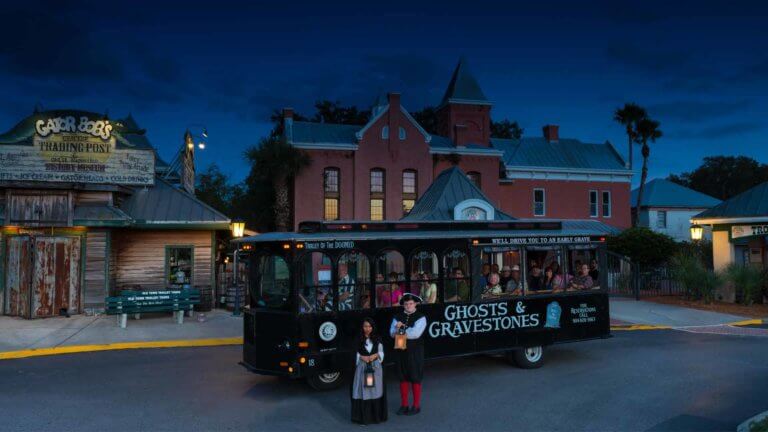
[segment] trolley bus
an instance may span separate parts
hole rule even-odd
[[[588,221],[532,221],[516,220],[499,222],[302,222],[297,232],[264,234],[236,240],[239,250],[248,252],[250,297],[244,312],[243,366],[255,373],[306,379],[314,389],[336,388],[351,368],[362,318],[372,317],[388,351],[394,346],[387,332],[402,293],[409,292],[422,296],[423,301],[418,307],[429,319],[425,335],[425,357],[429,359],[485,353],[503,354],[523,369],[542,366],[546,345],[610,337],[609,305],[601,263],[605,262],[605,225]]]

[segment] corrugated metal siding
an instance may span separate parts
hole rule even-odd
[[[107,238],[108,232],[105,230],[91,230],[87,232],[86,243],[85,281],[84,296],[84,307],[103,306],[105,297],[107,296],[106,290],[105,261],[107,258]]]
[[[159,230],[145,231],[126,231],[113,232],[112,244],[116,246],[116,289],[119,290],[139,285],[144,289],[162,289],[166,288],[165,277],[165,246],[182,245],[192,245],[194,249],[193,286],[210,286],[211,282],[212,264],[211,256],[212,250],[210,231],[163,231]]]

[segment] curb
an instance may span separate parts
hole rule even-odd
[[[743,422],[737,426],[737,432],[750,432],[750,424],[754,422],[755,423],[759,422],[768,417],[768,411],[765,411],[750,418]]]
[[[749,319],[747,320],[739,321],[725,324],[725,325],[734,326],[738,326],[759,325],[768,323],[768,319]]]
[[[674,328],[670,326],[655,325],[635,324],[633,325],[626,325],[612,326],[610,327],[611,331],[631,331],[652,330],[666,330]]]
[[[165,348],[188,347],[206,347],[215,346],[238,345],[243,343],[243,337],[233,337],[231,338],[217,338],[182,340],[154,341],[142,342],[129,342],[105,344],[64,346],[45,348],[28,349],[24,350],[0,352],[0,360],[19,359],[23,358],[67,354],[104,351],[132,349]]]

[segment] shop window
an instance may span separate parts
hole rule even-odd
[[[426,304],[437,302],[437,295],[439,278],[438,271],[439,263],[437,255],[433,252],[421,250],[412,255],[410,263],[410,288],[409,292],[419,295]]]
[[[602,215],[606,218],[610,218],[612,213],[611,196],[610,191],[602,191]]]
[[[290,284],[289,269],[287,264],[282,257],[273,255],[263,255],[258,258],[257,262],[258,284],[257,289],[252,292],[252,300],[256,307],[265,307],[273,309],[285,309],[289,303]]]
[[[376,291],[376,307],[385,307],[398,306],[400,299],[405,291],[405,262],[403,256],[397,251],[393,250],[389,250],[380,253],[376,258],[374,264]]]
[[[385,171],[382,169],[372,169],[370,172],[370,220],[384,220],[385,216]]]
[[[533,196],[533,212],[534,216],[545,216],[545,190],[538,188],[534,189]]]
[[[193,246],[166,246],[166,279],[168,288],[173,289],[191,288],[193,272]]]
[[[443,298],[444,302],[466,302],[471,301],[471,280],[469,270],[469,257],[464,251],[457,249],[453,249],[446,252],[443,258],[444,279]]]
[[[657,216],[656,227],[662,229],[666,229],[667,227],[667,211],[657,211]]]
[[[562,268],[562,252],[560,247],[530,247],[526,249],[526,262],[525,275],[526,285],[525,294],[528,295],[540,293],[562,292],[566,287],[566,273]]]
[[[304,255],[299,262],[298,273],[299,297],[299,306],[300,312],[330,312],[334,310],[334,297],[335,295],[332,284],[332,264],[330,258],[326,254],[319,252],[312,252]]]
[[[326,168],[324,171],[324,179],[323,183],[324,191],[324,207],[323,216],[324,220],[339,220],[340,184],[340,173],[338,168]]]
[[[339,310],[350,310],[367,309],[371,307],[370,283],[370,268],[369,261],[366,255],[358,251],[350,251],[343,254],[339,259],[337,267],[338,307]]]
[[[589,213],[590,217],[598,217],[598,192],[595,190],[590,190],[589,193]]]
[[[402,186],[403,184],[402,196],[403,216],[407,215],[411,210],[415,204],[417,196],[417,172],[414,170],[403,170]]]

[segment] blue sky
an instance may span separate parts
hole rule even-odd
[[[768,163],[768,100],[768,33],[764,29],[768,6],[757,2],[568,2],[361,2],[198,2],[170,3],[138,1],[117,6],[102,2],[21,2],[7,7],[0,33],[0,96],[0,129],[8,130],[40,104],[44,109],[71,108],[105,112],[116,118],[132,113],[165,159],[171,159],[188,125],[205,124],[209,131],[208,148],[196,155],[200,170],[213,161],[238,182],[249,170],[241,153],[270,130],[269,112],[286,105],[309,114],[314,100],[329,99],[366,108],[380,91],[401,91],[404,106],[412,111],[438,103],[459,57],[464,55],[487,96],[494,102],[492,118],[518,120],[528,136],[540,135],[543,124],[559,123],[561,136],[596,142],[610,141],[625,155],[627,142],[621,127],[612,122],[613,109],[631,100],[647,107],[651,116],[659,120],[665,135],[651,150],[650,179],[692,169],[707,155],[742,154]]]

